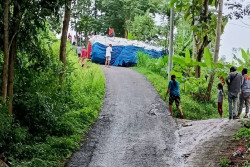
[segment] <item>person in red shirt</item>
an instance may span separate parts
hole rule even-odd
[[[114,29],[111,27],[109,27],[109,37],[114,37]]]
[[[81,60],[82,66],[83,68],[85,64],[85,61],[88,57],[88,52],[84,47],[81,52],[81,56],[82,62]]]
[[[88,49],[87,47],[88,55],[89,60],[91,58],[92,46],[90,42],[88,42]],[[93,36],[94,35],[91,35],[87,38],[91,39]]]
[[[71,44],[72,42],[72,37],[70,33],[69,32],[68,38],[70,41]]]

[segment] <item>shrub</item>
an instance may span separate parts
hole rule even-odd
[[[98,111],[100,111],[105,91],[105,79],[101,68],[97,65],[87,62],[86,69],[81,67],[77,60],[78,58],[74,50],[68,42],[67,49],[67,67],[65,73],[64,83],[60,86],[59,81],[59,76],[62,66],[58,59],[60,41],[47,42],[51,39],[42,39],[41,44],[37,49],[42,50],[39,58],[27,53],[17,53],[20,60],[17,64],[14,93],[14,116],[10,117],[7,113],[7,106],[0,105],[0,154],[4,152],[13,166],[23,167],[44,166],[52,167],[63,166],[64,159],[70,157],[73,150],[78,149],[83,135],[92,123],[94,123],[98,116]]]
[[[226,158],[221,158],[220,163],[221,166],[224,167],[228,166],[229,162],[230,161]]]

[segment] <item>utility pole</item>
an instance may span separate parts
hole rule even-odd
[[[169,56],[168,71],[168,78],[170,81],[170,75],[171,77],[170,72],[172,71],[173,67],[173,61],[172,59],[174,50],[173,47],[174,30],[174,6],[171,10],[170,17],[170,41],[169,52]]]

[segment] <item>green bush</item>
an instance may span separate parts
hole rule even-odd
[[[221,158],[220,163],[221,166],[224,167],[228,166],[229,162],[230,161],[226,158]]]
[[[234,140],[235,139],[237,140],[241,138],[245,138],[249,140],[250,140],[250,129],[249,128],[245,128],[245,127],[241,129],[240,129],[235,136]]]
[[[59,52],[60,42],[56,40],[52,37],[41,38],[40,46],[36,46],[40,54],[36,57],[30,53],[19,52],[15,78],[14,97],[14,116],[10,117],[7,113],[7,106],[0,105],[0,154],[4,152],[13,166],[26,167],[40,166],[43,167],[63,166],[64,159],[70,157],[73,150],[78,149],[84,133],[88,130],[89,126],[94,123],[98,116],[98,112],[100,111],[105,91],[105,79],[101,68],[97,65],[87,62],[87,68],[82,68],[78,62],[78,58],[73,47],[68,42],[67,49],[67,66],[64,77],[64,82],[61,86],[59,83],[59,76],[62,70],[62,65],[59,60]]]
[[[250,164],[247,162],[246,162],[242,164],[242,167],[250,167]]]

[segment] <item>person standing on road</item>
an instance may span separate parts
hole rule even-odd
[[[223,98],[224,94],[223,87],[222,83],[219,83],[217,87],[218,89],[217,101],[218,103],[218,110],[220,117],[221,118],[222,118],[223,112]]]
[[[181,114],[181,118],[183,119],[183,114],[182,109],[180,105],[180,96],[179,83],[180,82],[176,81],[176,76],[174,75],[171,76],[171,81],[169,81],[168,88],[168,89],[165,96],[165,100],[166,102],[166,98],[170,92],[169,103],[170,116],[173,116],[173,108],[172,106],[174,101],[176,106],[177,107]]]
[[[230,72],[227,78],[226,77],[226,82],[228,86],[228,97],[229,109],[228,107],[229,113],[229,119],[238,119],[237,115],[236,117],[237,108],[237,104],[239,96],[240,90],[241,92],[242,79],[242,75],[237,72],[236,71],[236,67],[231,67],[230,70]]]
[[[246,112],[244,118],[248,118],[249,109],[249,105],[250,91],[250,76],[247,75],[248,70],[245,67],[242,71],[242,77],[243,75],[242,82],[241,90],[240,99],[240,104],[238,116],[239,118],[242,112],[243,106],[244,102],[246,107]]]
[[[112,44],[108,44],[110,45],[106,48],[106,56],[105,67],[108,66],[109,67],[110,66],[111,56],[111,52],[113,52],[112,49]]]

